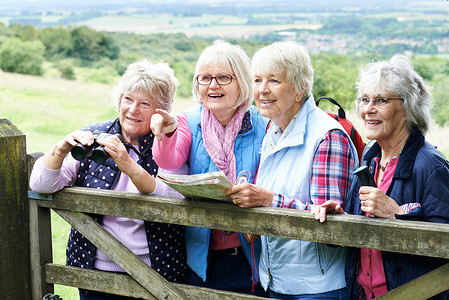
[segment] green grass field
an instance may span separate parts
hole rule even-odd
[[[117,115],[109,96],[112,89],[110,85],[81,83],[74,81],[37,77],[0,72],[0,118],[6,118],[19,128],[26,136],[27,152],[46,152],[59,140],[72,131],[91,123],[110,119]],[[53,262],[60,264],[65,264],[65,250],[70,226],[56,214],[52,212]],[[55,286],[55,292],[65,299],[79,299],[77,288]]]

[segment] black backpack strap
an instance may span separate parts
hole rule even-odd
[[[361,156],[362,158],[361,162],[359,164],[360,166],[364,166],[367,165],[367,161],[363,159],[365,155],[375,143],[377,141],[375,140],[371,140],[367,143],[365,143],[365,146]]]
[[[356,131],[354,127],[351,128],[350,137],[353,142],[355,139],[355,131]]]
[[[338,116],[341,118],[346,119],[346,114],[344,110],[340,104],[334,99],[329,97],[323,96],[324,97],[320,97],[317,101],[316,99],[316,105],[319,106],[319,103],[321,99],[325,99],[329,101],[335,105],[339,107],[338,112]]]

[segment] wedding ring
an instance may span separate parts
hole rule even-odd
[[[118,151],[118,147],[116,146],[115,145],[114,152],[117,152]]]

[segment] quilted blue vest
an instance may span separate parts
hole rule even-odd
[[[267,133],[262,146],[262,152],[257,181],[257,185],[287,197],[311,203],[310,196],[310,182],[313,160],[318,147],[328,131],[337,129],[347,136],[351,146],[351,155],[357,167],[357,152],[346,132],[340,124],[317,107],[312,95],[301,107],[301,109],[292,119],[278,140],[274,138],[279,130],[279,126],[273,123]],[[326,244],[267,236],[261,236],[262,248],[261,252],[259,273],[262,286],[280,294],[293,295],[318,294],[344,288],[346,284],[344,274],[346,250],[341,247],[330,247]],[[348,188],[346,199],[350,198]]]
[[[182,282],[184,278],[186,268],[185,231],[184,226],[154,222],[144,221],[152,268],[156,270],[159,274],[169,281],[176,282]],[[112,189],[117,179],[120,175],[120,171],[115,163],[112,159],[108,159],[104,164],[99,165],[88,157],[80,162],[80,166],[74,186],[78,186],[101,189]],[[89,269],[93,268],[97,248],[72,226],[69,238],[66,253],[67,257],[66,262],[67,266],[72,266]],[[156,176],[158,168],[152,157],[153,134],[150,131],[145,137],[139,137],[139,149],[140,155],[137,163],[143,167],[151,175]],[[118,118],[106,122],[94,124],[83,128],[83,130],[92,131],[96,130],[113,134],[121,132],[121,126]],[[91,215],[98,223],[102,224],[103,215]]]
[[[249,171],[251,175],[249,179],[250,184],[254,182],[260,158],[260,150],[269,120],[261,115],[255,107],[251,107],[245,115],[242,123],[242,127],[235,140],[234,151],[236,159],[236,168],[237,174],[244,170]],[[189,164],[189,174],[195,174],[218,171],[216,166],[208,154],[203,143],[201,125],[201,110],[202,106],[196,106],[186,112],[189,127],[192,134],[192,143],[190,151]],[[186,226],[186,242],[188,257],[188,264],[193,271],[206,282],[207,259],[209,251],[209,247],[211,230],[207,228],[195,227]],[[251,264],[251,245],[241,233],[237,233],[247,259],[256,274],[258,269],[259,256],[260,250],[260,238],[254,242],[255,252],[255,259],[256,265]],[[258,282],[258,278],[254,281]]]

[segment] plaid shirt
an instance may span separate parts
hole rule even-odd
[[[310,209],[310,204],[320,205],[329,200],[336,202],[343,206],[343,202],[350,188],[354,169],[354,160],[348,138],[344,133],[339,130],[331,130],[325,136],[319,145],[313,160],[310,188],[310,199],[300,199],[288,198],[280,194],[274,193],[272,204],[273,207],[289,208],[296,209]]]

